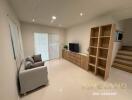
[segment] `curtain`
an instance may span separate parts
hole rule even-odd
[[[60,35],[56,34],[48,33],[50,34],[46,33],[34,33],[34,37],[35,49],[35,54],[41,54],[43,61],[49,60],[57,58],[59,58],[59,36]]]

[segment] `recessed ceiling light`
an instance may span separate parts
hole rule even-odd
[[[35,22],[35,19],[33,17],[32,22]]]
[[[55,20],[56,20],[56,16],[52,16],[52,19]]]
[[[85,15],[81,12],[80,15],[81,16]]]

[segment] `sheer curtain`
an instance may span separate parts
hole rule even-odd
[[[49,57],[50,59],[54,59],[59,58],[59,44],[60,46],[59,41],[59,35],[54,33],[55,34],[51,33],[49,35]]]
[[[49,60],[49,56],[48,47],[48,33],[35,33],[34,35],[35,49],[35,54],[41,54],[43,62],[44,61]]]

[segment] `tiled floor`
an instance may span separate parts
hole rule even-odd
[[[132,74],[125,72],[112,68],[111,71],[110,77],[107,81],[103,81],[101,78],[97,77],[92,73],[90,72],[86,72],[86,71],[67,61],[63,59],[56,59],[58,60],[53,60],[46,63],[49,73],[49,85],[31,93],[19,99],[22,100],[132,100]]]

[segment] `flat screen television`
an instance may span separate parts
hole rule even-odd
[[[73,52],[77,52],[78,54],[79,50],[79,44],[77,43],[69,43],[69,50]]]
[[[121,41],[123,38],[123,32],[119,31],[115,32],[117,33],[116,40],[117,41]]]

